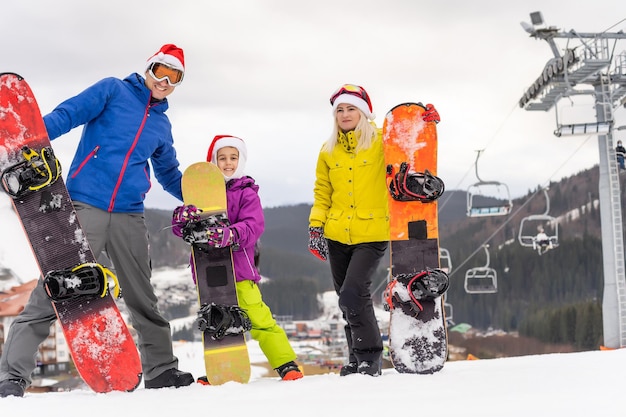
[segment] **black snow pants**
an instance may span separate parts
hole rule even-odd
[[[346,323],[345,328],[349,351],[349,361],[359,363],[366,361],[376,362],[380,359],[383,347],[380,330],[375,316],[371,294],[372,279],[388,246],[388,242],[373,242],[350,245],[328,240],[329,260],[335,290],[339,297],[339,305]]]

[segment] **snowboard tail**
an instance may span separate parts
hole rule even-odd
[[[390,351],[394,367],[400,373],[433,373],[442,369],[447,356],[447,337],[441,297],[432,297],[418,300],[418,304],[411,298],[410,289],[398,282],[393,288],[390,322]],[[392,281],[402,275],[425,271],[438,265],[438,247],[435,241],[429,239],[421,240],[412,240],[391,242],[391,251],[393,258]]]
[[[51,152],[50,141],[34,95],[24,79],[15,73],[0,73],[0,168],[2,172],[2,186],[9,196],[27,236],[42,277],[52,271],[67,270],[83,264],[96,262],[80,224],[64,182],[60,176],[61,168]],[[69,348],[72,359],[80,376],[90,388],[99,393],[114,391],[133,391],[139,384],[142,377],[142,370],[138,352],[131,334],[112,296],[107,292],[101,297],[76,297],[52,303]],[[45,167],[37,163],[43,157]],[[20,174],[24,182],[20,183]]]

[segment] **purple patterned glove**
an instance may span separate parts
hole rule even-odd
[[[236,231],[227,227],[212,227],[207,229],[207,235],[208,239],[207,244],[212,247],[221,248],[235,244]]]
[[[200,220],[200,213],[203,211],[192,205],[183,205],[175,208],[173,212],[172,219],[172,230],[175,235],[182,238],[182,230],[187,223],[191,221],[196,221]]]

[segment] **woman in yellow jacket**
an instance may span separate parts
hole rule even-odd
[[[333,110],[334,128],[330,137],[323,145],[318,157],[314,190],[314,201],[309,218],[309,250],[320,259],[329,261],[334,287],[339,297],[339,306],[346,322],[345,329],[349,352],[349,362],[339,371],[342,376],[357,373],[378,376],[381,372],[382,339],[374,312],[371,294],[372,279],[388,246],[389,238],[389,213],[387,201],[386,174],[381,131],[375,125],[371,101],[365,89],[357,85],[347,84],[342,86],[332,95],[330,100]],[[432,106],[422,117],[432,120],[439,117]]]

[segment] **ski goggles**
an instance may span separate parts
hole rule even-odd
[[[335,101],[340,95],[345,94],[353,95],[362,99],[371,107],[370,103],[371,103],[370,99],[367,93],[363,87],[357,85],[351,84],[344,84],[331,95],[330,102],[332,106]]]
[[[161,63],[154,62],[149,66],[148,71],[151,77],[160,82],[167,79],[169,85],[174,87],[181,84],[184,76],[184,72],[180,70],[173,68]]]

